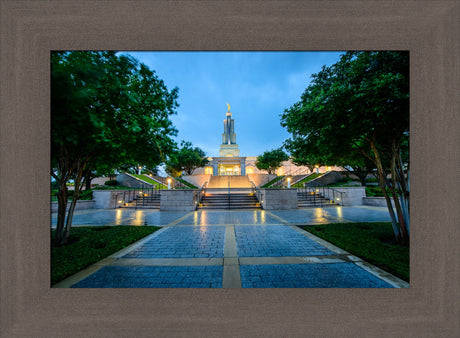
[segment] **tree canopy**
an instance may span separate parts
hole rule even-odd
[[[320,72],[313,75],[310,83],[302,95],[300,101],[284,111],[281,117],[281,123],[292,135],[285,145],[296,161],[321,161],[328,164],[353,165],[357,167],[377,169],[380,186],[387,201],[396,237],[402,241],[407,241],[409,232],[409,193],[405,172],[409,166],[409,162],[403,163],[404,159],[403,153],[407,153],[409,132],[409,52],[386,52],[346,52],[336,64],[329,67],[324,66]],[[394,199],[399,221],[399,229],[396,221],[389,197],[384,190],[388,186]],[[399,192],[402,204],[398,199]]]
[[[256,167],[260,170],[266,170],[270,174],[274,174],[277,168],[281,167],[283,161],[287,161],[289,158],[288,154],[281,148],[277,148],[279,149],[274,149],[269,151],[265,151],[262,155],[258,156],[255,163]]]
[[[196,168],[203,167],[209,162],[204,151],[198,147],[193,147],[192,143],[187,141],[182,141],[179,149],[178,149],[171,154],[167,162],[166,167],[166,171],[171,175],[175,177],[179,177],[183,171],[188,175],[191,175]]]
[[[155,166],[162,162],[175,145],[172,136],[178,134],[169,118],[177,106],[177,88],[168,91],[162,80],[158,78],[154,71],[130,57],[111,52],[74,51],[76,52],[52,52],[51,57],[51,157],[52,163],[51,174],[60,186],[58,197],[59,205],[56,238],[58,242],[65,243],[68,237],[75,205],[81,185],[81,179],[89,171],[103,167],[107,170],[118,167],[122,164]],[[70,178],[75,181],[75,195],[68,213],[65,227],[65,210],[67,203],[67,192],[66,183]]]

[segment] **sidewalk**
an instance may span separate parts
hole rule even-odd
[[[294,225],[346,222],[375,221],[390,221],[386,208],[366,207],[340,207],[323,209],[307,209],[288,211],[265,211],[261,210],[235,211],[162,212],[151,210],[89,210],[76,213],[74,225],[114,225],[125,224],[140,225],[144,224],[162,226],[162,229],[67,279],[53,287],[130,288],[268,288],[281,287],[285,288],[338,287],[352,288],[357,287],[376,288],[409,287],[407,283],[314,236]]]

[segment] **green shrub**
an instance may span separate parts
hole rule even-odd
[[[92,190],[82,190],[79,196],[79,200],[92,200]],[[51,200],[54,201],[58,201],[58,196],[57,198],[58,192],[58,190],[52,190],[51,193]],[[72,200],[74,195],[74,190],[68,190],[68,200]]]
[[[365,190],[366,192],[366,196],[369,197],[382,197],[384,196],[382,191],[379,186],[366,186]],[[386,189],[387,194],[391,195],[390,190],[391,189],[387,188]]]
[[[109,180],[104,183],[104,184],[108,186],[116,186],[118,185],[118,181],[116,180]]]

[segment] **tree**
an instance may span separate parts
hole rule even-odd
[[[175,177],[180,177],[183,170],[187,175],[191,175],[196,168],[203,167],[209,162],[204,151],[198,147],[193,147],[192,143],[187,141],[182,141],[179,149],[172,153],[167,161],[166,170],[169,174]]]
[[[256,167],[260,170],[266,170],[270,174],[274,174],[277,168],[281,167],[283,161],[287,161],[289,158],[288,154],[285,153],[282,148],[278,148],[270,151],[265,151],[262,155],[258,156],[255,163]]]
[[[404,148],[408,149],[409,133],[409,57],[407,52],[348,52],[335,64],[329,67],[324,66],[319,73],[312,75],[312,81],[303,94],[300,101],[284,111],[281,117],[281,123],[292,135],[287,144],[287,148],[302,153],[310,146],[327,157],[340,158],[342,162],[357,162],[361,168],[369,160],[377,171],[378,181],[387,203],[396,239],[401,242],[407,242],[409,238],[409,192],[407,179],[409,170],[409,159],[405,164],[403,159]],[[388,188],[395,202],[397,221],[386,188]]]
[[[177,106],[177,87],[170,91],[152,70],[130,57],[118,55],[114,52],[77,52],[52,52],[51,59],[51,150],[52,165],[51,174],[59,184],[58,201],[58,215],[55,241],[59,244],[66,244],[69,235],[75,206],[81,190],[83,177],[89,171],[106,166],[108,170],[119,167],[123,163],[155,166],[174,148],[175,144],[171,137],[178,134],[169,117]],[[68,194],[66,184],[70,179],[74,180],[75,193],[66,218],[66,211]]]

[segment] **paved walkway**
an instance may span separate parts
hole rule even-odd
[[[301,229],[295,225],[371,221],[390,221],[386,208],[370,207],[339,207],[331,208],[302,209],[290,211],[266,211],[262,210],[236,211],[161,212],[154,210],[138,210],[118,209],[77,211],[74,218],[73,225],[156,225],[164,228],[54,286],[56,287],[98,288],[102,287],[125,288],[265,288],[358,287],[375,288],[408,287],[407,283],[381,270]],[[56,223],[56,215],[52,214],[52,224]]]

